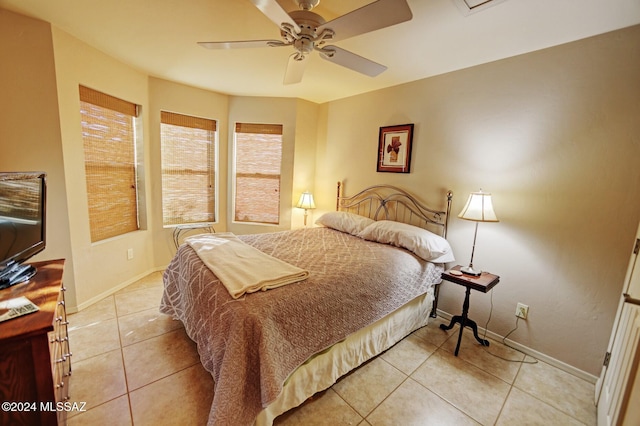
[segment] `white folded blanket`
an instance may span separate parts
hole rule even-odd
[[[236,299],[247,293],[270,289],[305,280],[309,275],[308,271],[299,268],[267,254],[245,243],[232,233],[218,233],[216,234],[202,234],[188,238],[184,241],[193,248],[204,263],[214,273],[227,289],[232,297]]]

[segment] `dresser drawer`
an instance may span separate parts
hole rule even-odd
[[[71,373],[71,354],[68,335],[68,327],[62,279],[64,260],[52,261],[34,263],[38,271],[31,281],[11,287],[0,292],[0,299],[5,300],[24,296],[38,306],[38,311],[0,323],[0,399],[4,401],[24,404],[28,404],[29,410],[15,411],[0,411],[0,425],[8,424],[61,425],[66,424],[66,411],[57,411],[57,403],[69,400],[69,381]]]
[[[56,305],[53,324],[53,330],[49,334],[50,351],[55,403],[68,401],[70,397],[71,361],[72,354],[70,350],[68,330],[68,324],[65,301],[65,288],[61,287]],[[63,410],[58,413],[58,424],[66,424],[66,414]]]

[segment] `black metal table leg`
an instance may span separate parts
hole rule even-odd
[[[469,301],[471,289],[467,286],[464,301],[462,315],[453,316],[449,325],[440,324],[440,328],[443,330],[450,330],[456,323],[460,323],[460,328],[456,348],[454,354],[456,356],[458,355],[464,328],[468,327],[473,330],[474,336],[479,343],[484,346],[489,346],[489,341],[480,338],[477,331],[477,324],[472,320],[468,318]]]

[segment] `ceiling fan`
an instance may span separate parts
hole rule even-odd
[[[223,49],[294,46],[295,52],[290,56],[285,73],[284,84],[293,84],[301,81],[307,63],[308,55],[314,51],[318,51],[323,59],[372,77],[376,76],[385,71],[388,67],[333,45],[324,44],[330,41],[334,42],[404,22],[412,19],[412,13],[406,0],[377,0],[360,8],[327,22],[323,17],[311,10],[320,3],[320,0],[294,0],[300,9],[287,13],[276,0],[250,0],[256,7],[280,28],[282,40],[262,40],[201,42],[197,44],[209,49]]]

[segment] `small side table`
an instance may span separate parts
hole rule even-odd
[[[480,338],[478,335],[476,322],[468,318],[468,314],[470,294],[471,289],[486,293],[499,283],[499,276],[490,273],[484,272],[479,276],[463,275],[454,275],[450,271],[460,271],[461,265],[457,265],[449,270],[442,273],[442,279],[451,282],[464,286],[466,289],[465,299],[463,305],[462,315],[453,316],[449,325],[440,324],[441,330],[450,330],[457,323],[461,324],[456,348],[454,355],[458,356],[462,336],[464,328],[468,327],[473,330],[474,336],[479,343],[484,346],[489,346],[489,341]]]

